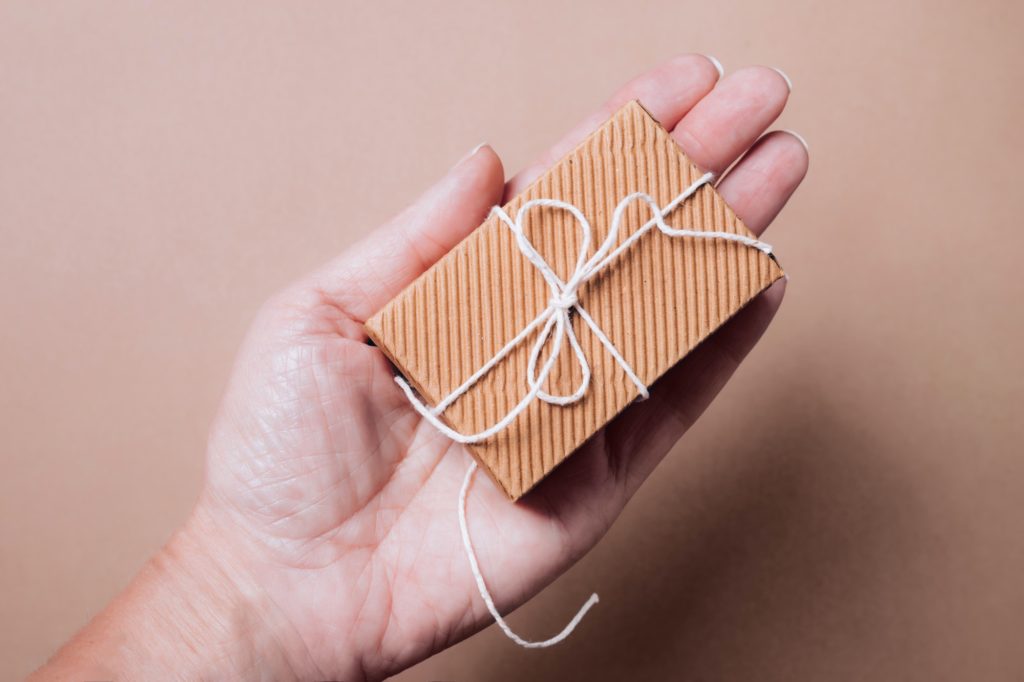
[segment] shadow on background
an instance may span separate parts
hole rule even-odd
[[[913,486],[889,468],[866,430],[847,422],[817,394],[802,386],[792,400],[776,400],[762,417],[776,437],[764,442],[746,442],[734,432],[716,452],[675,451],[650,480],[642,497],[587,562],[588,570],[613,571],[599,577],[604,601],[560,651],[524,651],[515,646],[488,645],[488,656],[475,662],[467,679],[662,679],[671,672],[685,679],[817,679],[877,674],[886,657],[900,657],[899,594],[900,548],[915,542]],[[528,629],[554,629],[578,607],[576,589],[570,600],[563,591],[556,608],[542,609]],[[893,594],[888,604],[880,603],[879,594]]]

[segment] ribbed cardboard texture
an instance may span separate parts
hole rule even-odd
[[[364,324],[369,335],[430,406],[438,403],[491,358],[545,308],[552,293],[536,268],[521,254],[508,227],[493,216]],[[784,274],[774,260],[760,251],[733,242],[670,237],[654,229],[578,292],[579,300],[645,384],[658,391],[653,382],[755,296]],[[637,191],[647,192],[663,207],[703,174],[638,102],[628,103],[574,150],[503,208],[513,217],[523,202],[537,198],[559,199],[578,206],[594,228],[591,254],[606,236],[613,209],[624,196]],[[563,407],[536,400],[508,429],[482,443],[466,446],[512,500],[520,497],[637,397],[637,389],[585,324],[573,315],[573,325],[592,369],[591,387],[579,402]],[[443,413],[446,423],[462,433],[476,433],[495,423],[528,393],[526,366],[536,332]],[[580,229],[566,211],[542,210],[532,214],[525,231],[541,254],[564,280],[574,267],[580,241]],[[704,186],[665,219],[673,227],[751,234],[710,184]],[[550,393],[572,393],[582,377],[574,356],[566,346],[545,387]],[[638,202],[629,207],[619,236],[620,241],[651,219],[650,210]]]

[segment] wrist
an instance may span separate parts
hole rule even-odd
[[[146,567],[161,586],[157,600],[158,609],[163,613],[168,656],[160,663],[178,667],[185,661],[189,679],[297,679],[301,677],[296,653],[303,650],[296,637],[292,637],[286,620],[260,586],[242,539],[224,529],[206,504],[200,503],[187,523]]]
[[[103,612],[36,674],[41,679],[70,677],[96,679],[301,679],[311,674],[300,639],[293,635],[284,616],[260,588],[239,539],[224,531],[206,505],[201,503],[183,528],[146,564],[128,588]]]

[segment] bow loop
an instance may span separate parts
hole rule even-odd
[[[586,263],[592,238],[592,227],[584,214],[575,206],[567,202],[550,199],[534,199],[524,203],[517,212],[514,221],[501,207],[493,206],[492,213],[498,216],[514,234],[520,251],[537,269],[543,277],[551,290],[553,298],[558,298],[567,287],[567,283],[578,279]],[[567,281],[563,280],[537,249],[526,233],[525,228],[527,216],[537,208],[552,208],[568,212],[580,230],[581,238],[574,269]]]

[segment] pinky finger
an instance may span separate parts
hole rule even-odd
[[[802,139],[795,134],[785,131],[775,131],[763,136],[718,184],[717,190],[751,231],[760,235],[781,210],[806,174],[809,162],[808,149]]]

